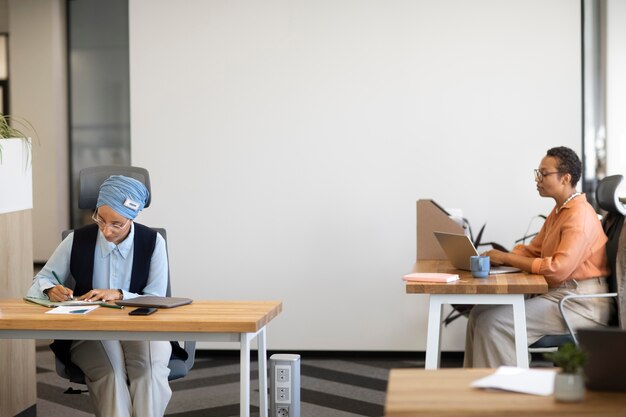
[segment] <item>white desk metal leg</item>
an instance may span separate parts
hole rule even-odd
[[[240,417],[250,417],[250,343],[253,335],[249,333],[241,333],[240,362]]]
[[[266,349],[265,328],[262,328],[257,335],[258,353],[258,362],[259,384],[259,394],[260,398],[259,402],[260,412],[260,417],[268,417],[268,405],[267,368],[267,356]]]
[[[440,353],[442,320],[441,320],[443,304],[468,304],[507,305],[512,305],[513,309],[515,343],[517,366],[523,368],[529,368],[526,320],[524,298],[524,294],[431,294],[429,300],[429,309],[425,369],[436,369],[439,367]]]
[[[517,363],[517,367],[526,368],[530,367],[529,366],[527,335],[525,309],[524,296],[520,293],[512,303],[513,309],[514,328],[515,334],[515,342]]]
[[[430,295],[429,300],[429,311],[428,320],[427,339],[426,354],[425,369],[435,369],[439,368],[440,352],[441,330],[442,300],[438,295]]]

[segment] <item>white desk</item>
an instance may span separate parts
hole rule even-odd
[[[257,338],[258,352],[260,417],[267,417],[268,412],[267,395],[267,360],[265,326],[282,311],[282,303],[274,301],[194,301],[192,304],[171,309],[161,309],[155,314],[148,316],[128,316],[129,309],[99,308],[84,316],[44,314],[48,309],[17,299],[0,299],[0,338],[9,339],[57,339],[80,340],[174,340],[240,342],[240,417],[250,417],[250,353],[252,340]]]
[[[448,261],[438,260],[421,260],[415,264],[413,272],[442,272],[459,274],[460,280],[450,283],[410,282],[406,283],[406,293],[417,294],[429,294],[429,310],[425,369],[435,369],[439,367],[442,318],[442,305],[447,304],[475,304],[512,305],[513,309],[517,366],[528,368],[528,349],[525,312],[524,295],[546,293],[548,286],[543,276],[523,273],[500,274],[478,279],[473,278],[470,272],[454,269]]]

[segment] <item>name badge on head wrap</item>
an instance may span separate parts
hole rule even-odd
[[[117,213],[126,218],[133,220],[144,207],[149,197],[149,193],[144,184],[133,178],[117,175],[113,175],[103,182],[100,188],[96,207],[107,205]]]
[[[133,210],[136,211],[139,209],[140,205],[140,203],[134,201],[128,198],[123,203],[124,206]]]

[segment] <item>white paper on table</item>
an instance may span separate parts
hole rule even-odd
[[[495,373],[472,382],[470,385],[477,388],[492,388],[535,395],[548,396],[553,394],[556,371],[543,369],[530,369],[502,366],[497,369]]]
[[[100,306],[98,305],[83,305],[81,306],[62,306],[56,307],[46,312],[46,314],[70,314],[77,315],[86,314],[94,310]]]

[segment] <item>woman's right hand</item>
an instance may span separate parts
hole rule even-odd
[[[73,299],[73,292],[72,290],[61,285],[57,285],[44,291],[50,300],[55,302],[66,301]]]

